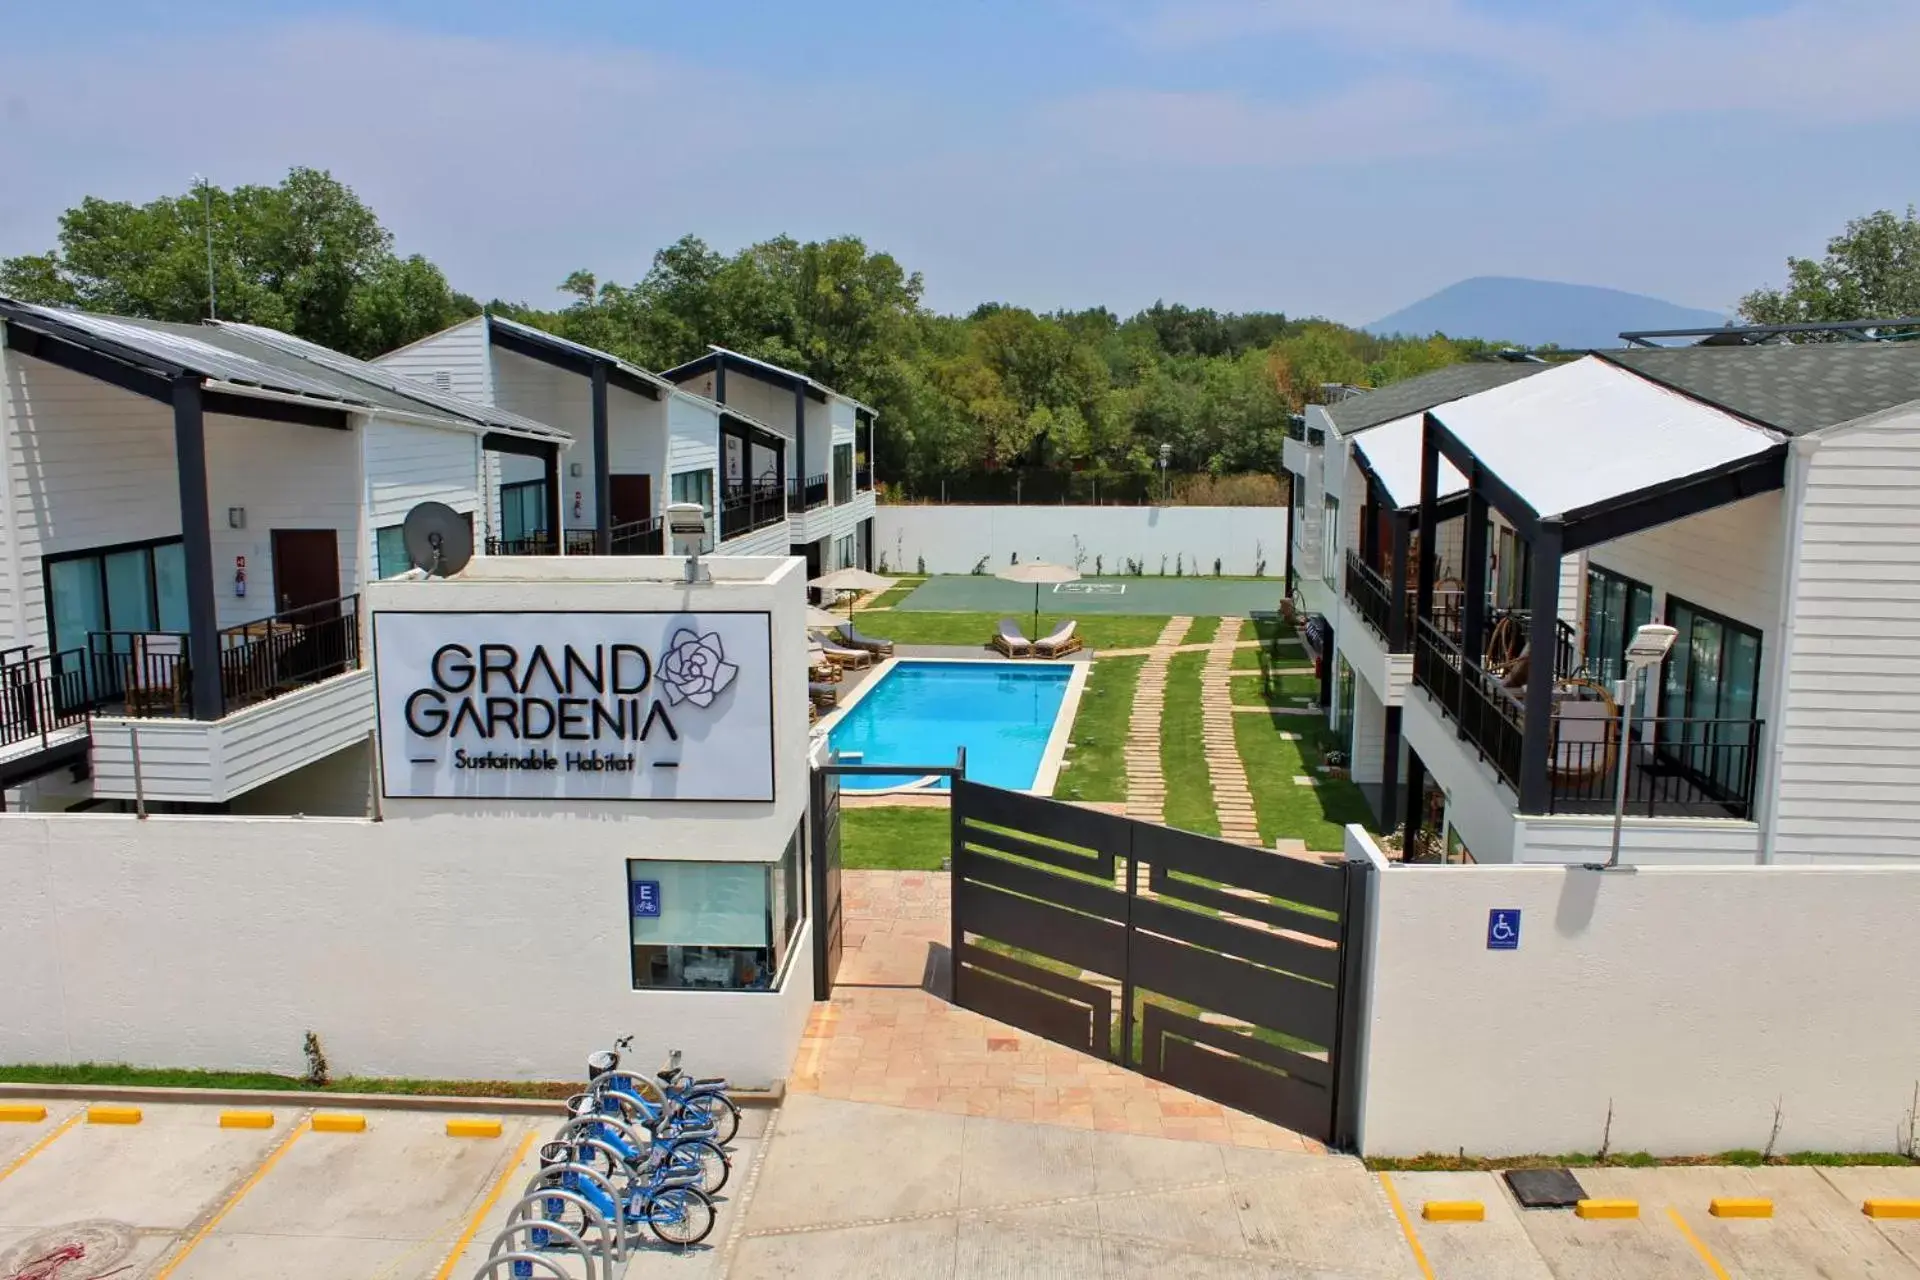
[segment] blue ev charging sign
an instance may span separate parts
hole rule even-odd
[[[383,794],[391,798],[659,801],[771,801],[775,798],[771,630],[767,612],[423,612],[382,610],[372,620]]]
[[[630,884],[631,914],[634,918],[659,918],[661,914],[660,882],[653,880],[632,880]]]

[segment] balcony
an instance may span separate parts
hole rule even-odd
[[[861,465],[856,468],[855,475],[855,489],[860,492],[870,492],[873,488],[873,470],[871,465]]]
[[[720,507],[720,538],[722,542],[781,522],[787,515],[787,502],[779,481],[769,479],[753,482],[729,481],[724,485]]]
[[[549,556],[560,554],[560,548],[555,539],[543,529],[514,538],[489,537],[485,541],[485,553],[490,556]],[[569,529],[565,535],[564,550],[566,555],[593,555],[596,550],[596,534],[591,529]]]
[[[1391,634],[1390,621],[1391,606],[1389,590],[1383,578],[1366,565],[1355,551],[1349,550],[1346,557],[1345,594],[1355,611],[1382,640],[1388,640]],[[1403,608],[1403,616],[1408,616]]]
[[[788,480],[788,512],[799,513],[828,504],[828,477],[825,473],[804,479],[794,478]]]
[[[661,555],[665,553],[663,527],[660,518],[655,518],[614,525],[611,530],[611,554],[618,556]]]
[[[1626,815],[1638,817],[1753,820],[1762,721],[1633,715],[1625,731],[1627,774]],[[1516,797],[1520,794],[1522,765],[1529,747],[1525,730],[1525,692],[1485,667],[1464,659],[1458,643],[1424,620],[1416,628],[1412,678]],[[1547,814],[1594,815],[1612,813],[1617,797],[1623,733],[1616,705],[1594,682],[1568,676],[1557,664],[1554,704],[1544,745],[1549,783]]]

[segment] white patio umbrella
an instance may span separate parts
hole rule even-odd
[[[828,612],[816,606],[808,605],[806,612],[806,624],[809,629],[833,630],[840,625],[841,619],[836,615]]]
[[[850,592],[848,620],[851,620],[854,593],[869,591],[883,591],[894,585],[895,580],[852,567],[834,570],[808,581],[808,586],[824,590]]]
[[[1024,563],[1016,563],[996,571],[995,576],[1006,580],[1025,583],[1029,582],[1034,585],[1034,596],[1033,639],[1038,640],[1038,601],[1040,585],[1046,583],[1054,584],[1078,580],[1082,575],[1076,568],[1042,561],[1031,561]]]

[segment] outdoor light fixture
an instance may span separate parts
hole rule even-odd
[[[710,571],[704,571],[698,559],[706,536],[706,521],[704,508],[699,503],[670,503],[666,511],[666,526],[671,550],[684,550],[687,557],[685,581],[691,584],[711,580]]]
[[[1638,628],[1624,651],[1625,669],[1616,689],[1620,707],[1618,781],[1609,859],[1604,865],[1588,869],[1606,870],[1618,867],[1630,768],[1629,743],[1633,699],[1635,687],[1642,672],[1661,663],[1669,652],[1677,636],[1676,628],[1660,624],[1646,624]]]
[[[245,507],[230,507],[227,512],[230,529],[240,530],[246,528]]]

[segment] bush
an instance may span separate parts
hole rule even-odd
[[[1214,561],[1213,570],[1213,575],[1217,578],[1223,576],[1222,569],[1222,558],[1216,557]]]
[[[1204,474],[1178,477],[1173,480],[1173,499],[1176,504],[1194,506],[1285,506],[1287,499],[1283,482],[1276,476],[1259,473],[1216,476]]]
[[[918,576],[926,576],[927,571],[924,556],[916,556],[916,572]]]
[[[972,576],[985,576],[989,557],[984,555],[979,558],[970,572]]]

